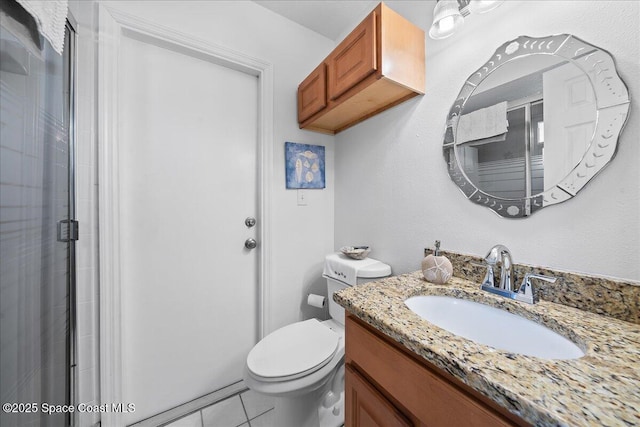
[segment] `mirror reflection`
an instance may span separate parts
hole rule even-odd
[[[481,190],[505,199],[515,199],[537,195],[553,187],[577,165],[591,142],[596,120],[596,109],[593,90],[587,76],[577,66],[552,56],[537,55],[518,59],[506,64],[483,81],[466,103],[458,123],[456,137],[456,154],[464,172],[472,183]]]
[[[466,196],[475,202],[486,205],[504,217],[526,217],[537,209],[571,198],[599,170],[589,156],[605,157],[593,143],[601,138],[608,139],[620,132],[628,111],[628,94],[613,65],[613,61],[607,53],[572,36],[562,35],[538,39],[523,36],[502,46],[490,60],[467,80],[449,115],[444,143],[444,151],[451,176]],[[618,128],[596,135],[612,119],[598,116],[606,109],[621,122]],[[618,92],[617,96],[607,89],[607,84],[613,84]],[[576,178],[587,179],[575,185]],[[609,152],[608,161],[616,150]],[[601,100],[598,106],[598,90]]]

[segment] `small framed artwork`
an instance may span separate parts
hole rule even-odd
[[[285,151],[286,185],[286,189],[325,189],[325,147],[323,146],[285,142]]]

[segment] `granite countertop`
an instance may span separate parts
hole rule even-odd
[[[573,426],[640,426],[640,325],[542,300],[534,305],[524,304],[481,291],[477,283],[454,277],[446,285],[435,285],[424,280],[421,270],[349,288],[334,294],[334,300],[352,314],[398,342],[407,349],[439,367],[533,425],[542,426],[568,425]],[[404,305],[404,300],[414,295],[444,295],[464,298],[501,308],[545,325],[578,344],[585,353],[582,358],[571,360],[546,360],[495,349],[457,336],[424,320]]]

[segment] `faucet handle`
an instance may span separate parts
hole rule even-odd
[[[496,286],[495,285],[494,273],[493,269],[493,265],[486,262],[486,261],[481,263],[473,261],[470,261],[470,264],[476,267],[482,267],[487,269],[485,276],[482,283],[484,285],[488,285],[492,287]]]
[[[523,280],[516,298],[518,300],[526,302],[533,304],[534,300],[534,294],[533,287],[531,283],[531,279],[538,279],[552,283],[556,282],[557,278],[549,276],[533,273],[526,273]]]
[[[526,273],[524,277],[523,284],[532,278],[538,279],[552,283],[556,282],[557,278],[556,277],[548,276],[540,274],[532,273]]]
[[[484,279],[482,280],[482,284],[486,286],[489,286],[494,287],[496,284],[495,276],[493,272],[493,265],[489,264],[473,264],[479,267],[486,267],[488,272],[484,275]]]

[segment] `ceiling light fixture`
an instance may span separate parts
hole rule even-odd
[[[464,22],[464,17],[472,13],[483,13],[491,11],[502,4],[504,0],[438,0],[433,12],[434,20],[429,32],[430,37],[434,39],[443,39],[452,35]]]
[[[472,0],[469,4],[470,12],[474,13],[478,13],[480,14],[488,12],[496,8],[502,4],[504,0]]]
[[[434,8],[433,17],[434,15],[433,23],[429,31],[430,37],[434,39],[443,39],[452,35],[464,22],[464,18],[460,12],[459,5],[457,0],[439,0]]]

